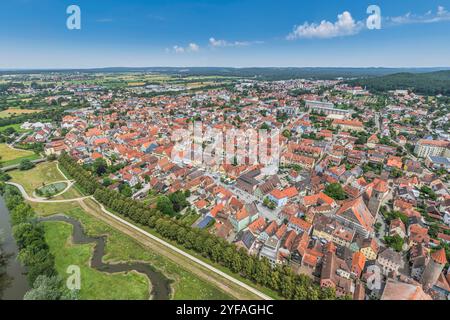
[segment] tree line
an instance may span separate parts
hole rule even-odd
[[[188,224],[164,214],[154,205],[147,206],[143,203],[124,196],[116,191],[103,187],[89,172],[85,170],[66,154],[62,154],[59,159],[61,167],[76,181],[83,191],[93,195],[95,199],[113,211],[125,217],[142,226],[146,226],[157,232],[161,237],[174,242],[186,249],[191,250],[210,260],[227,268],[233,272],[254,283],[273,290],[286,299],[310,300],[319,299],[336,299],[335,292],[331,287],[323,289],[306,276],[295,274],[290,267],[285,265],[272,268],[266,258],[260,259],[250,255],[243,249],[239,249],[234,245],[201,229],[193,228]]]
[[[55,267],[55,259],[45,239],[45,230],[43,224],[39,222],[35,213],[31,206],[25,202],[19,191],[14,187],[0,182],[0,194],[4,197],[6,205],[10,213],[13,230],[13,235],[19,249],[18,259],[27,268],[27,278],[32,289],[25,294],[24,300],[47,300],[76,299],[77,293],[66,288]]]

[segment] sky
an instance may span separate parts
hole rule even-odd
[[[450,67],[450,0],[232,0],[29,0],[9,0],[0,2],[0,69],[56,68],[133,67],[167,66],[184,67],[207,66],[240,67]],[[80,7],[80,29],[70,30],[67,26],[69,15],[66,10],[71,4]],[[372,13],[367,13],[369,5],[377,5],[380,10],[381,28],[369,29],[366,21]]]

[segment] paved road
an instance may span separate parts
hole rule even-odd
[[[4,172],[9,171],[16,169],[18,169],[20,164],[16,164],[14,165],[6,166],[1,168]],[[32,163],[36,164],[47,161],[46,160],[46,158],[39,158],[41,159],[31,160]]]
[[[89,198],[96,202],[100,207],[103,213],[104,213],[115,220],[123,224],[137,232],[159,243],[183,256],[207,269],[240,286],[246,289],[264,300],[271,300],[273,299],[251,286],[244,283],[199,259],[174,246],[167,242],[151,234],[129,222],[117,216],[108,210],[92,196],[89,196],[65,200],[46,200],[29,197],[22,185],[16,183],[8,182],[8,184],[16,186],[21,192],[25,199],[34,202],[45,202],[49,203],[64,202],[77,201]],[[62,171],[60,171],[67,180],[69,181]]]
[[[377,112],[375,114],[375,123],[377,128],[377,132],[381,133],[381,127],[380,114],[381,113]]]
[[[71,199],[53,200],[49,200],[42,198],[40,198],[30,197],[25,190],[22,185],[12,182],[6,182],[6,184],[12,185],[18,188],[19,190],[27,201],[39,203],[61,203],[72,202],[90,198],[92,198],[92,196],[87,196],[76,198]],[[69,179],[65,182],[70,183]]]

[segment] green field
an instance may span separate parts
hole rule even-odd
[[[61,222],[44,222],[45,227],[46,240],[55,258],[56,269],[60,275],[66,275],[67,268],[71,265],[75,265],[80,267],[81,275],[81,288],[79,294],[79,298],[83,300],[88,300],[93,299],[100,300],[113,299],[117,300],[140,299],[149,299],[149,281],[146,276],[137,273],[131,272],[124,274],[111,274],[100,272],[88,266],[93,252],[94,244],[74,245],[71,241],[72,225]]]
[[[11,148],[6,144],[2,143],[1,145],[0,143],[0,161],[2,165],[3,166],[7,166],[16,164],[20,163],[20,161],[25,159],[34,160],[39,158],[39,156],[33,152],[31,151],[26,150],[22,150]]]
[[[141,261],[148,262],[175,282],[173,284],[174,294],[173,299],[193,299],[197,300],[218,299],[231,299],[229,296],[214,286],[196,276],[170,260],[146,248],[126,235],[110,227],[106,224],[91,216],[86,214],[83,210],[73,210],[68,214],[72,217],[77,219],[82,222],[88,235],[95,236],[107,234],[108,236],[105,259],[110,262],[129,261]]]
[[[56,166],[56,162],[46,162],[38,164],[35,168],[30,170],[24,171],[15,170],[8,173],[14,181],[18,181],[22,185],[29,195],[33,193],[36,188],[39,188],[52,183],[60,181],[65,180],[64,176],[58,171]]]

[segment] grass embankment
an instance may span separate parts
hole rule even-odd
[[[20,161],[25,159],[32,160],[38,159],[39,157],[38,155],[31,151],[25,150],[15,149],[8,146],[7,144],[1,143],[0,146],[0,162],[2,166],[8,166],[20,163]]]

